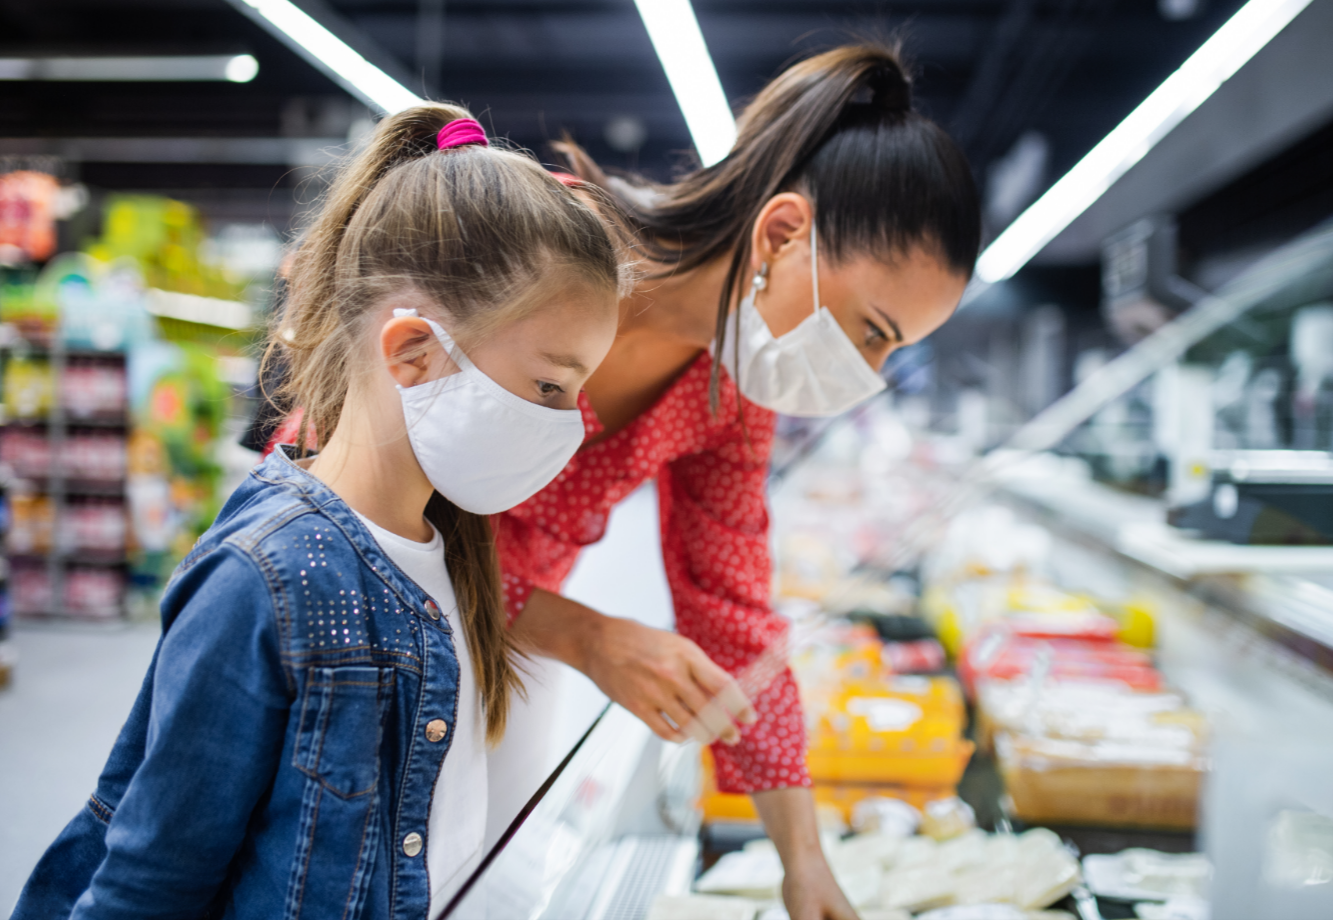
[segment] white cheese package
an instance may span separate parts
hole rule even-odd
[[[1023,916],[1059,901],[1081,882],[1080,864],[1053,832],[1038,828],[1019,835],[987,833],[974,829],[941,843],[924,836],[903,838],[895,834],[860,834],[841,841],[826,841],[825,850],[836,879],[854,906],[864,915],[880,911],[914,914],[943,908],[979,905],[1009,905]],[[743,897],[752,903],[781,902],[782,866],[770,841],[760,839],[738,852],[725,855],[694,884],[700,895]]]

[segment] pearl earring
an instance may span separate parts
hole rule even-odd
[[[769,267],[767,263],[762,263],[758,272],[754,277],[752,281],[752,286],[755,291],[763,291],[767,286],[767,275]]]

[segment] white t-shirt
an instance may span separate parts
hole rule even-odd
[[[431,885],[430,918],[438,917],[453,895],[480,862],[485,831],[487,799],[487,754],[484,713],[475,681],[468,645],[445,562],[441,535],[436,530],[431,543],[420,543],[392,533],[357,515],[389,558],[436,602],[451,626],[460,671],[457,723],[448,727],[453,736],[437,780],[429,814],[425,855]],[[448,720],[452,714],[442,712],[439,717]]]

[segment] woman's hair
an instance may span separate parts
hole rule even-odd
[[[446,123],[471,116],[459,106],[426,103],[383,119],[367,147],[339,169],[312,225],[304,235],[289,269],[287,300],[264,361],[285,360],[289,369],[281,396],[304,410],[298,444],[305,445],[310,431],[321,448],[337,428],[352,377],[367,368],[367,321],[386,297],[403,293],[420,295],[426,306],[463,346],[529,314],[559,283],[575,283],[612,294],[620,288],[620,257],[596,211],[525,153],[477,145],[438,150],[437,134]],[[444,535],[446,561],[461,612],[492,741],[502,736],[511,692],[522,690],[505,621],[500,571],[489,521],[434,494],[425,513]]]
[[[795,190],[811,198],[822,251],[835,261],[866,253],[894,256],[922,246],[962,276],[971,275],[981,241],[980,209],[975,184],[963,152],[939,126],[912,109],[911,82],[895,47],[875,42],[840,47],[794,64],[770,82],[740,114],[736,145],[723,161],[690,173],[670,185],[656,185],[634,177],[608,177],[586,153],[568,141],[557,146],[574,173],[610,192],[638,239],[641,255],[664,266],[659,275],[688,270],[730,254],[730,266],[720,298],[714,355],[721,356],[728,312],[745,279],[753,225],[764,205],[778,193]],[[715,412],[718,398],[718,362],[715,357],[710,399]]]

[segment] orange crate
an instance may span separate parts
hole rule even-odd
[[[912,787],[888,784],[835,784],[816,781],[813,792],[817,805],[828,805],[838,809],[844,821],[850,825],[853,809],[860,801],[873,796],[885,797],[900,800],[921,809],[929,802],[956,796],[956,789],[953,785],[936,787]],[[703,748],[704,777],[701,804],[705,823],[720,821],[735,821],[758,822],[759,818],[749,795],[722,793],[716,790],[711,752]]]

